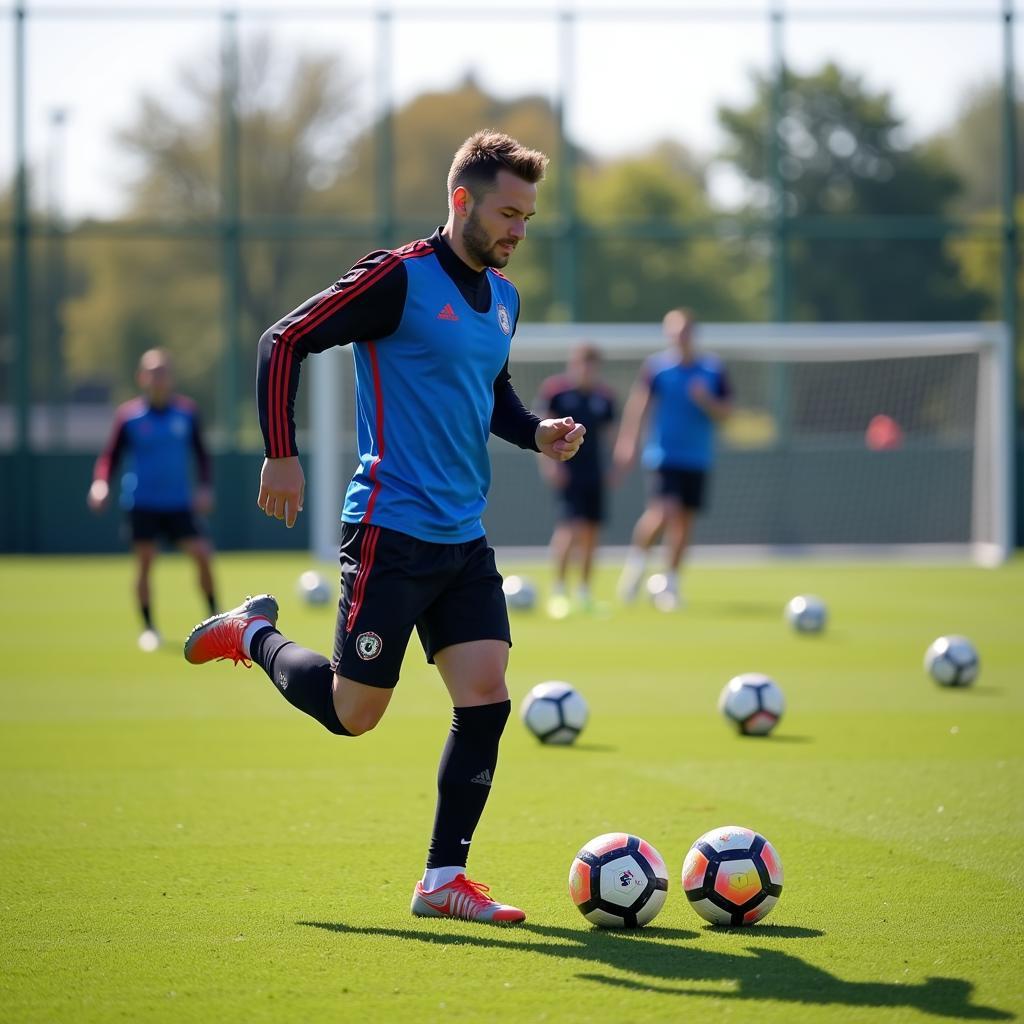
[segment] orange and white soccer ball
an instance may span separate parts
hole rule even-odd
[[[685,859],[682,870],[682,883],[685,896],[696,913],[713,924],[734,925],[750,925],[764,918],[776,904],[782,892],[784,876],[781,859],[770,842],[753,830],[738,826],[724,826],[705,833],[694,842]]]
[[[569,892],[573,902],[588,921],[604,928],[636,928],[647,924],[659,913],[665,901],[668,885],[668,875],[664,860],[653,846],[638,837],[625,833],[618,832],[599,835],[584,845],[573,860],[569,874]]]

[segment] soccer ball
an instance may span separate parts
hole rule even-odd
[[[978,654],[972,643],[965,637],[957,635],[950,635],[937,638],[926,651],[924,661],[925,668],[939,685],[951,687],[963,687],[971,685],[977,677],[980,666]]]
[[[657,609],[663,611],[675,611],[681,603],[678,593],[671,587],[668,576],[663,573],[656,573],[649,577],[646,584],[646,590],[652,602]]]
[[[302,573],[299,578],[297,588],[299,596],[309,605],[322,605],[328,603],[331,597],[331,590],[320,574],[311,569]]]
[[[782,892],[784,874],[781,860],[772,845],[761,835],[749,829],[736,826],[726,826],[707,832],[696,840],[685,858],[682,870],[682,882],[684,894],[697,914],[713,924],[749,925],[764,918],[775,905]]]
[[[824,629],[827,618],[827,608],[821,599],[811,595],[801,595],[795,597],[788,602],[785,609],[785,617],[790,626],[798,633],[818,633]]]
[[[667,868],[659,853],[650,844],[635,836],[620,832],[601,835],[586,843],[573,860],[569,874],[569,893],[573,902],[588,921],[602,928],[636,928],[647,924],[659,913],[666,899],[668,884]]]
[[[728,682],[721,692],[718,703],[718,710],[745,735],[766,735],[772,731],[780,719],[785,708],[785,701],[782,691],[775,682],[765,675],[754,673],[746,673],[735,677]]]
[[[504,579],[502,587],[508,608],[520,611],[532,610],[536,602],[536,590],[532,583],[523,577],[511,575]]]
[[[561,681],[550,681],[538,684],[527,693],[520,707],[520,716],[527,727],[542,743],[564,745],[573,743],[586,724],[589,714],[588,705],[582,696],[570,685]]]

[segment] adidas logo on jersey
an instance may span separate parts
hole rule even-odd
[[[476,783],[490,787],[492,784],[492,774],[489,769],[485,769],[470,780],[471,783]]]
[[[437,319],[452,321],[456,321],[460,319],[455,312],[451,304],[446,304],[437,315]]]

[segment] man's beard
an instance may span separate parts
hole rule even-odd
[[[463,244],[467,254],[476,262],[485,267],[503,268],[507,263],[511,254],[501,254],[494,252],[497,241],[492,241],[477,216],[475,209],[470,214],[466,221],[462,236]]]

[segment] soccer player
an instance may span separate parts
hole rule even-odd
[[[552,535],[551,550],[554,563],[555,580],[547,611],[553,618],[564,618],[571,608],[566,591],[568,568],[574,549],[578,554],[580,570],[579,605],[585,612],[593,609],[590,587],[593,561],[605,512],[604,461],[600,439],[615,418],[615,396],[601,380],[601,352],[594,344],[583,342],[571,351],[565,374],[549,378],[542,383],[538,405],[551,418],[569,416],[586,427],[589,441],[576,458],[563,464],[541,457],[541,472],[559,496],[561,517]]]
[[[144,629],[137,642],[143,651],[152,652],[162,643],[153,621],[150,574],[162,537],[187,552],[197,564],[199,586],[212,616],[217,609],[211,565],[212,547],[195,515],[206,515],[212,507],[211,462],[204,442],[198,412],[192,401],[173,392],[173,373],[169,353],[159,348],[146,351],[140,359],[136,379],[142,395],[119,406],[107,446],[97,459],[87,501],[93,512],[102,512],[110,502],[110,482],[123,455],[129,454],[133,470],[122,479],[121,502],[127,512],[136,566],[136,594]],[[200,485],[193,490],[189,465],[194,457]]]
[[[682,605],[678,572],[690,539],[695,518],[703,506],[707,480],[713,463],[715,428],[731,413],[731,390],[725,370],[718,358],[696,352],[693,335],[695,320],[691,310],[673,308],[663,318],[663,330],[670,348],[646,360],[627,400],[613,458],[617,478],[624,476],[636,459],[645,423],[650,416],[650,427],[643,455],[643,465],[653,473],[651,496],[633,531],[632,543],[619,583],[619,598],[628,603],[635,599],[645,572],[647,551],[663,533],[667,549],[666,590],[657,596],[656,607],[669,612]]]
[[[570,417],[541,420],[525,408],[512,387],[507,360],[520,309],[517,290],[500,272],[524,238],[548,158],[505,135],[484,130],[468,138],[455,154],[448,177],[448,220],[427,239],[365,257],[332,286],[308,300],[264,333],[259,345],[257,392],[266,452],[257,502],[266,514],[292,526],[303,504],[304,480],[297,453],[292,409],[303,359],[333,346],[352,344],[355,367],[359,465],[349,484],[341,516],[341,596],[331,659],[300,647],[277,631],[278,605],[270,595],[247,599],[240,607],[198,625],[185,642],[185,658],[194,664],[225,658],[260,665],[285,699],[338,736],[359,736],[375,727],[387,709],[414,626],[428,660],[436,665],[454,704],[452,727],[440,760],[435,820],[424,875],[413,889],[412,914],[498,922],[522,921],[524,911],[491,900],[487,887],[466,877],[467,854],[495,777],[499,741],[511,708],[505,677],[511,641],[502,583],[481,522],[491,475],[486,443],[490,433],[561,462],[574,456],[586,431]]]

